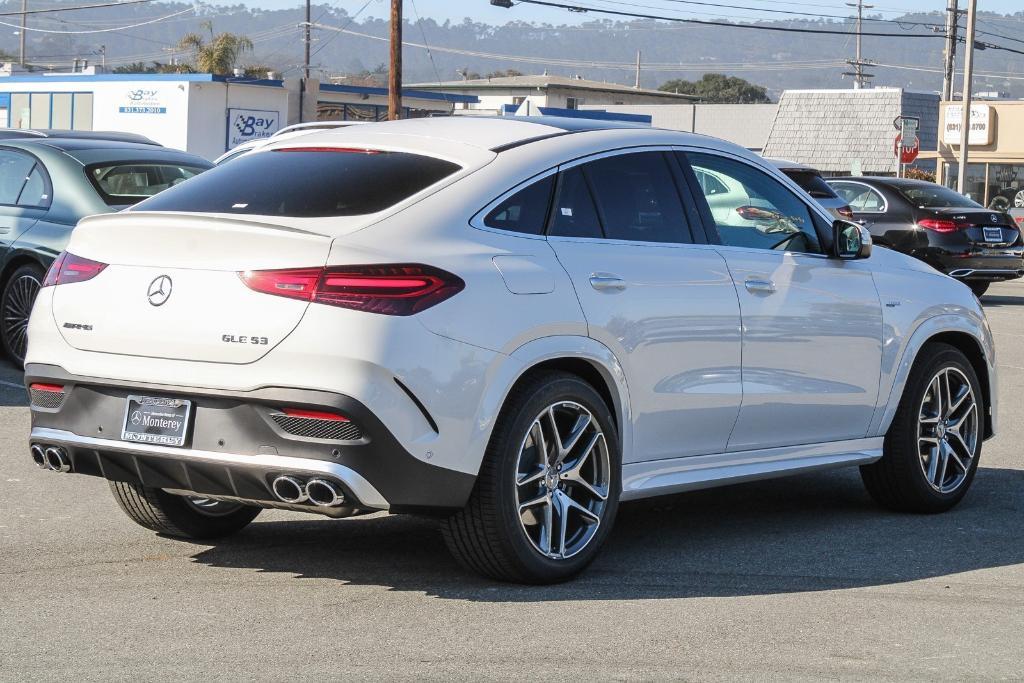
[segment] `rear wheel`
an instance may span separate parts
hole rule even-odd
[[[972,281],[967,283],[970,288],[975,295],[980,298],[982,296],[986,293],[991,283],[984,281]]]
[[[170,494],[160,489],[122,482],[109,482],[116,501],[124,512],[139,525],[160,533],[184,538],[199,539],[223,537],[239,531],[251,522],[260,512],[262,508],[196,497],[187,497]]]
[[[930,513],[946,511],[956,505],[966,493],[974,478],[981,452],[984,427],[984,402],[976,374],[962,351],[945,344],[930,344],[923,348],[911,372],[895,417],[885,438],[883,457],[875,463],[861,468],[862,478],[868,491],[877,502],[892,509]]]
[[[23,366],[27,345],[27,330],[29,318],[36,297],[41,287],[45,272],[39,265],[27,264],[16,269],[6,283],[0,296],[0,339],[7,354],[19,367]]]
[[[565,373],[541,373],[519,385],[508,399],[495,426],[474,490],[466,507],[443,522],[442,529],[448,548],[461,562],[473,570],[495,579],[525,583],[551,583],[565,580],[579,573],[593,560],[613,524],[618,504],[621,468],[617,437],[611,415],[601,396],[581,378]]]

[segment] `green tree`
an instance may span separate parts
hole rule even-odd
[[[196,33],[190,33],[181,38],[177,46],[180,50],[190,50],[194,56],[190,65],[196,72],[222,75],[231,75],[233,70],[242,54],[253,49],[253,43],[247,36],[228,33],[214,34],[212,22],[206,21],[201,25],[209,34],[208,38]]]
[[[767,103],[771,102],[764,87],[752,84],[744,79],[715,73],[707,73],[699,80],[694,82],[681,79],[670,80],[660,86],[658,90],[696,95],[704,102],[711,103]]]

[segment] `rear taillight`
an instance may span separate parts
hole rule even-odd
[[[836,211],[837,213],[845,218],[852,219],[854,214],[850,206],[844,205],[837,208]]]
[[[958,231],[967,227],[971,224],[962,220],[958,220],[931,218],[925,218],[918,221],[917,226],[940,233],[949,233]]]
[[[455,275],[433,267],[419,264],[387,264],[356,266],[334,266],[323,268],[247,271],[239,273],[244,283],[253,290],[273,295],[380,314],[404,316],[411,315],[431,307],[455,295],[465,287],[464,282]]]
[[[106,268],[107,264],[80,257],[69,252],[62,252],[51,265],[42,283],[43,287],[68,284],[86,281],[93,278]]]
[[[292,417],[331,421],[347,422],[350,421],[348,417],[339,414],[326,412],[294,408],[285,408],[281,410],[287,417]]]
[[[30,383],[30,390],[35,391],[39,391],[51,393],[63,393],[64,389],[63,385],[43,383]]]

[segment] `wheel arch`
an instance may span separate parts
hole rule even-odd
[[[29,252],[21,252],[13,255],[7,260],[0,271],[0,290],[5,287],[12,274],[19,268],[25,265],[35,265],[41,268],[45,273],[47,266],[42,263],[41,260]]]
[[[919,325],[906,344],[896,370],[887,401],[876,415],[869,435],[883,436],[892,422],[903,394],[910,371],[917,359],[922,348],[931,343],[942,343],[950,345],[964,353],[978,377],[987,409],[984,416],[984,439],[995,435],[998,425],[998,390],[992,337],[987,325],[982,318],[978,318],[947,314],[929,318]]]

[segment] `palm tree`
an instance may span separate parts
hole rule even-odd
[[[205,21],[200,25],[209,32],[208,40],[196,33],[190,33],[181,38],[177,47],[182,50],[191,50],[193,54],[193,66],[196,72],[223,75],[230,75],[242,53],[253,50],[253,43],[247,36],[228,33],[214,34],[212,22]]]

